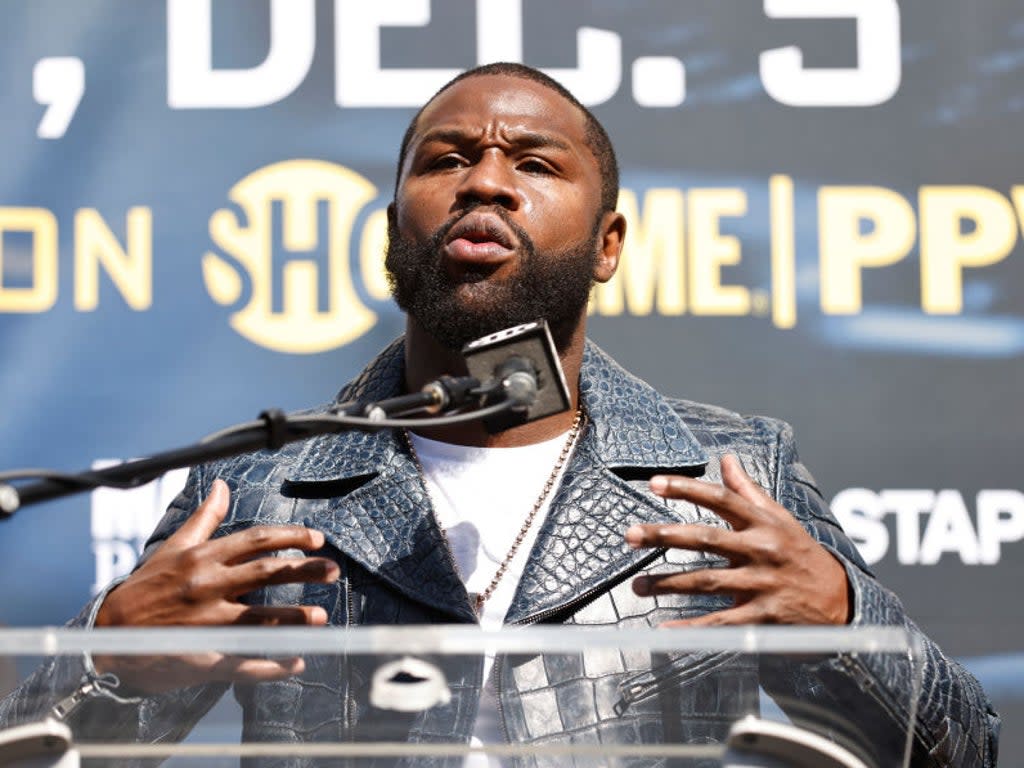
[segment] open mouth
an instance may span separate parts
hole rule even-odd
[[[481,213],[470,213],[459,220],[450,230],[445,240],[444,251],[450,260],[467,264],[494,264],[508,259],[513,253],[517,245],[517,240],[514,234],[497,215]]]

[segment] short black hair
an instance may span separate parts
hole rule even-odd
[[[569,91],[554,79],[539,70],[522,64],[510,62],[498,62],[483,65],[464,71],[443,86],[420,108],[410,122],[402,140],[396,173],[395,192],[397,197],[397,189],[407,152],[421,114],[437,97],[459,82],[472,77],[492,75],[515,77],[536,82],[554,91],[580,111],[585,119],[585,140],[597,161],[601,179],[601,199],[602,213],[616,210],[619,191],[619,170],[614,148],[603,126],[591,112]]]

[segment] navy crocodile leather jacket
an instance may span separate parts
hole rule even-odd
[[[726,525],[716,515],[684,502],[669,502],[648,492],[646,480],[655,473],[682,473],[720,483],[719,456],[737,454],[748,473],[797,518],[847,569],[854,609],[852,624],[904,626],[923,641],[925,676],[914,725],[913,765],[994,766],[999,722],[978,682],[922,634],[905,614],[897,597],[877,582],[835,520],[796,454],[789,426],[772,419],[743,417],[719,408],[665,398],[588,343],[581,375],[581,400],[590,418],[541,528],[506,619],[507,623],[555,622],[576,625],[644,626],[726,607],[722,598],[701,596],[636,597],[629,578],[639,571],[722,564],[717,557],[695,552],[631,550],[622,535],[631,524],[672,521]],[[215,476],[228,480],[233,503],[218,536],[256,524],[300,523],[325,531],[325,553],[339,562],[342,576],[334,584],[271,586],[246,597],[249,603],[324,605],[334,626],[473,622],[476,618],[431,512],[422,480],[400,436],[391,431],[365,433],[352,431],[197,468],[146,546],[147,554],[171,534],[202,500]],[[880,744],[908,729],[908,667],[874,655],[808,660],[797,668],[772,667],[737,654],[617,655],[610,657],[567,655],[564,660],[517,657],[497,660],[495,677],[505,730],[513,742],[543,744],[568,737],[575,742],[720,742],[736,713],[756,706],[759,684],[780,702],[810,700],[840,713],[858,709],[860,700],[875,714],[848,726]],[[481,684],[480,664],[459,659],[442,661],[453,695],[450,705],[401,718],[368,705],[369,670],[334,659],[311,665],[300,678],[235,688],[246,713],[245,738],[255,740],[366,739],[444,741],[471,733]],[[68,716],[73,726],[92,733],[131,723],[139,740],[176,739],[224,692],[212,684],[169,695],[120,702],[104,695]],[[400,339],[388,347],[339,396],[339,400],[387,398],[402,391],[403,359]],[[64,696],[83,672],[78,662],[42,670],[28,683]],[[0,705],[0,718],[9,721],[25,717],[16,694]],[[102,594],[74,622],[88,625]]]

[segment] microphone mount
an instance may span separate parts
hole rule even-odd
[[[351,429],[371,430],[444,426],[482,419],[491,432],[569,409],[570,400],[558,359],[544,320],[505,330],[471,343],[463,350],[470,376],[441,376],[416,392],[374,402],[354,401],[337,404],[323,412],[287,414],[275,408],[262,412],[257,420],[238,424],[208,436],[196,444],[98,470],[68,473],[45,469],[31,469],[0,472],[0,520],[11,516],[21,507],[102,487],[126,489],[144,485],[170,470],[264,449],[275,450],[288,443]],[[421,412],[428,414],[428,418],[409,418]],[[36,481],[15,485],[14,481]]]

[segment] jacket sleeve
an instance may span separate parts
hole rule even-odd
[[[981,766],[988,768],[996,764],[1000,721],[978,681],[963,667],[951,659],[910,620],[897,596],[877,581],[829,509],[808,470],[799,461],[790,426],[764,418],[760,427],[775,430],[777,448],[776,497],[822,545],[829,549],[843,565],[847,573],[852,604],[851,626],[891,626],[905,628],[922,652],[923,678],[913,730],[913,766]],[[906,710],[907,697],[897,694],[911,690],[910,665],[894,659],[891,654],[842,654],[828,662],[827,678],[841,678],[863,690],[890,700],[884,709],[894,721],[893,725],[905,733],[912,714]]]
[[[113,674],[97,674],[89,654],[51,656],[17,688],[0,702],[0,727],[9,727],[49,717],[64,721],[71,729],[75,740],[127,743],[146,743],[181,740],[223,694],[227,684],[208,684],[151,696],[139,695],[126,689]],[[158,529],[165,535],[186,519],[197,504],[202,481],[201,470],[193,470],[184,489],[171,505]],[[66,626],[70,628],[92,628],[105,596],[120,582],[116,580],[92,600]],[[150,539],[143,557],[158,547],[159,540]],[[125,761],[118,764],[147,765],[153,761]]]

